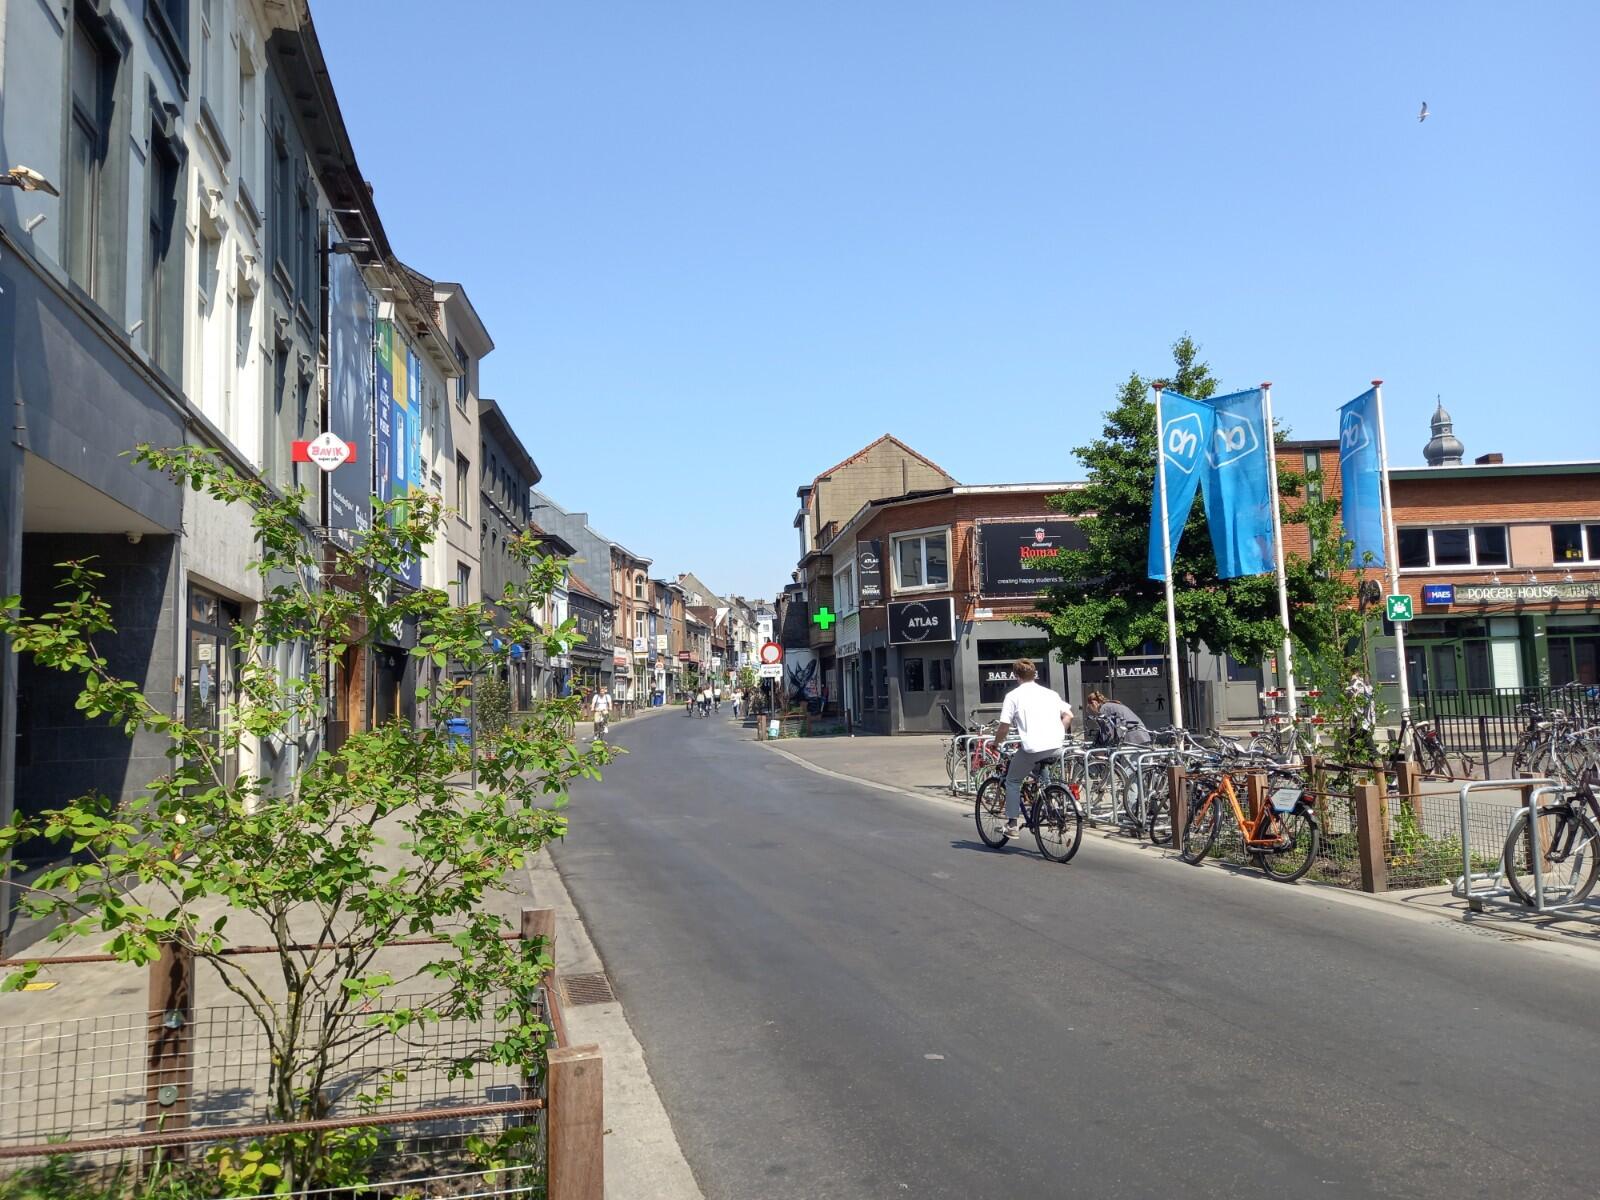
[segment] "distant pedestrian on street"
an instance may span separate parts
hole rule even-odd
[[[736,688],[732,694],[732,714],[735,720],[739,720],[741,706],[743,695],[742,690]]]
[[[1136,713],[1126,705],[1110,700],[1100,692],[1094,690],[1085,697],[1086,707],[1091,718],[1096,721],[1097,729],[1096,743],[1100,745],[1145,745],[1150,743],[1151,737],[1148,730]]]
[[[1022,783],[1036,767],[1059,756],[1073,719],[1072,707],[1059,695],[1036,682],[1036,667],[1030,659],[1022,658],[1013,663],[1012,674],[1019,684],[1005,695],[999,723],[994,734],[995,746],[1001,746],[1014,728],[1022,745],[1009,761],[1005,778],[1005,837],[1016,837],[1020,832]]]

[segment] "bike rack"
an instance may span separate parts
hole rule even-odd
[[[1474,873],[1471,864],[1472,851],[1469,822],[1468,799],[1471,792],[1488,790],[1525,789],[1524,809],[1527,813],[1531,830],[1537,828],[1537,810],[1540,797],[1551,794],[1562,794],[1564,789],[1558,781],[1547,778],[1520,778],[1507,780],[1478,780],[1465,782],[1458,791],[1463,873],[1452,885],[1453,894],[1467,899],[1469,911],[1484,912],[1484,901],[1510,895],[1510,889],[1501,882],[1505,875],[1503,852],[1495,871]],[[1532,859],[1535,889],[1535,912],[1541,913],[1576,906],[1572,905],[1545,906],[1544,901],[1542,868],[1537,854]],[[1501,905],[1520,913],[1527,913],[1526,906],[1518,902]],[[1489,886],[1481,891],[1474,888],[1477,882],[1487,882]]]

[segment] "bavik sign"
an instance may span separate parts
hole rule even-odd
[[[1033,597],[1064,581],[1060,568],[1053,563],[1058,551],[1087,549],[1087,541],[1075,522],[1058,519],[1041,519],[1029,521],[983,522],[977,525],[981,565],[980,594],[993,597]]]
[[[890,645],[912,645],[955,641],[956,635],[952,597],[921,601],[893,602],[888,605],[888,623]]]

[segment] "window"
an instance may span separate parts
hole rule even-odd
[[[470,462],[465,456],[458,453],[456,457],[456,496],[455,501],[458,518],[466,524],[468,521],[468,500],[470,477]]]
[[[1423,569],[1445,567],[1500,567],[1509,565],[1507,529],[1503,526],[1464,527],[1402,528],[1396,531],[1399,566],[1406,569]]]
[[[274,347],[272,396],[264,415],[263,448],[263,473],[272,486],[282,488],[286,482],[283,466],[282,431],[282,415],[287,395],[289,345],[282,342],[276,342]]]
[[[282,130],[274,130],[272,142],[272,201],[270,238],[277,269],[285,281],[293,285],[293,192],[288,145]]]
[[[259,194],[258,185],[260,130],[258,91],[259,82],[251,55],[241,51],[239,74],[239,99],[238,170],[244,210],[252,220],[259,221],[255,198]]]
[[[952,660],[947,658],[928,660],[928,686],[930,691],[949,691],[954,689],[953,679]]]
[[[454,349],[461,375],[455,380],[455,402],[460,410],[465,411],[469,388],[468,367],[468,358],[467,353],[463,345],[457,340]]]
[[[470,602],[470,585],[471,569],[468,564],[458,562],[456,583],[457,589],[457,604],[464,605]]]
[[[312,306],[313,281],[315,277],[314,257],[316,232],[313,207],[308,181],[303,175],[299,180],[296,191],[295,260],[295,285],[301,308],[309,313]]]
[[[834,600],[840,614],[846,614],[856,611],[858,606],[855,584],[854,567],[852,563],[834,575]]]
[[[914,692],[919,693],[925,691],[925,683],[924,660],[919,657],[902,659],[902,687],[904,692],[910,693]]]
[[[644,581],[642,577],[636,577],[634,583],[634,599],[639,600],[644,600]]]
[[[980,704],[997,706],[1002,703],[1005,695],[1016,683],[1012,675],[1011,666],[1018,658],[1029,657],[1037,667],[1037,682],[1048,688],[1050,664],[1044,641],[1025,639],[979,641],[977,654],[980,686]]]
[[[188,12],[190,0],[146,0],[146,24],[157,36],[157,43],[178,77],[180,86],[187,93],[189,27]]]
[[[200,0],[200,27],[201,41],[199,62],[201,110],[223,153],[224,161],[228,156],[226,141],[215,114],[221,108],[222,66],[222,53],[225,42],[225,32],[220,26],[220,18],[223,7],[219,0]]]
[[[1307,477],[1320,473],[1322,469],[1321,452],[1316,450],[1306,450],[1304,454],[1304,469]],[[1307,499],[1311,502],[1320,502],[1323,498],[1323,480],[1319,478],[1312,479],[1308,478],[1307,487]]]
[[[147,204],[146,273],[144,291],[144,343],[154,363],[170,376],[176,377],[180,368],[183,316],[181,308],[182,286],[182,238],[177,235],[181,169],[181,148],[167,133],[172,118],[159,106],[150,130],[150,154],[146,164]]]
[[[893,538],[893,552],[896,591],[944,587],[949,584],[948,530],[922,531]]]
[[[296,407],[294,440],[306,440],[310,437],[312,424],[310,408],[312,377],[309,373],[301,373],[298,378],[296,397]],[[294,483],[298,485],[307,482],[308,478],[317,474],[317,470],[309,464],[295,463],[293,467]]]
[[[1553,557],[1557,564],[1600,561],[1600,524],[1560,524],[1551,526]]]
[[[66,266],[69,277],[94,299],[105,305],[112,291],[103,267],[102,238],[115,239],[115,228],[102,229],[102,214],[108,211],[107,195],[111,174],[106,167],[111,144],[111,121],[117,59],[99,36],[80,19],[73,23],[70,69],[71,110],[67,136],[64,208]]]

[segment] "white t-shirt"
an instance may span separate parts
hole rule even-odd
[[[1000,720],[1016,731],[1024,751],[1035,752],[1060,749],[1064,743],[1065,733],[1061,720],[1062,713],[1071,714],[1071,707],[1062,697],[1033,680],[1019,685],[1006,694]]]
[[[607,712],[611,709],[612,705],[610,696],[606,694],[598,694],[593,698],[592,709],[596,713]]]

